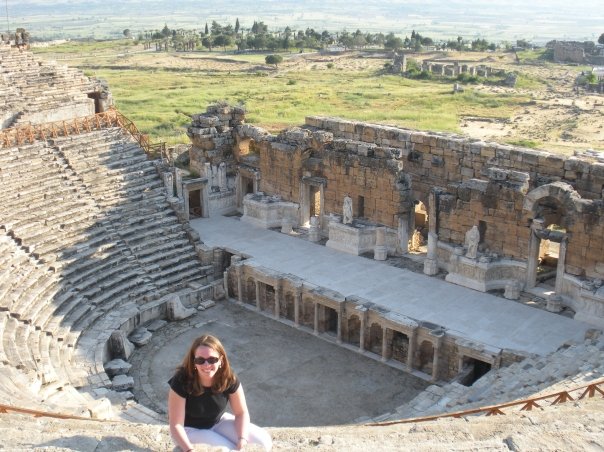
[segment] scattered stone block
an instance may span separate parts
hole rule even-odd
[[[203,311],[212,307],[215,306],[216,303],[212,300],[207,300],[201,302],[198,307],[198,310]]]
[[[167,313],[167,318],[172,321],[177,320],[181,320],[189,317],[195,314],[197,310],[190,308],[184,307],[178,295],[174,294],[169,297],[166,305]]]
[[[166,321],[161,319],[158,319],[154,320],[146,326],[146,329],[152,333],[157,331],[163,327],[169,322]]]
[[[126,360],[129,358],[135,347],[128,339],[123,331],[117,330],[112,333],[109,340],[109,347],[111,351],[111,356],[114,358],[120,358]]]
[[[152,333],[143,327],[139,327],[130,334],[129,339],[135,346],[140,347],[147,344],[152,338]]]
[[[112,389],[119,392],[131,390],[134,386],[134,378],[126,375],[117,375],[112,381]]]
[[[104,366],[105,371],[110,378],[119,375],[127,374],[132,366],[131,364],[121,359],[115,359],[106,363]]]

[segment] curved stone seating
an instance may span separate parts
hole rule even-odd
[[[75,116],[83,116],[94,112],[94,101],[88,98],[87,93],[95,91],[95,83],[78,70],[39,59],[29,52],[9,49],[0,50],[0,77],[2,81],[2,85],[12,87],[0,98],[10,100],[0,107],[0,117],[8,115],[13,118],[4,127],[30,123],[37,123],[68,118]]]
[[[213,266],[202,267],[197,254],[178,219],[168,204],[162,182],[141,147],[120,129],[114,128],[0,151],[0,175],[9,188],[9,194],[0,201],[2,219],[0,242],[0,322],[2,329],[0,360],[11,368],[12,377],[27,373],[32,381],[36,380],[34,395],[27,403],[34,405],[44,403],[46,408],[55,400],[60,405],[59,393],[82,388],[112,387],[103,369],[105,343],[112,331],[134,316],[143,304],[194,282],[205,281]],[[90,400],[75,396],[74,406]]]

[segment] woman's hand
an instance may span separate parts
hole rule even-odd
[[[236,446],[236,450],[243,450],[248,443],[247,439],[243,438],[239,438],[239,439]]]

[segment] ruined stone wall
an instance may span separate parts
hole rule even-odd
[[[400,163],[403,172],[411,176],[413,195],[424,203],[432,186],[445,188],[451,183],[460,183],[474,178],[483,179],[488,170],[493,167],[514,171],[524,172],[529,175],[529,189],[551,182],[560,181],[568,181],[584,199],[602,199],[604,186],[604,163],[573,157],[568,158],[546,152],[493,143],[475,141],[452,134],[444,134],[414,131],[387,126],[382,126],[331,118],[313,116],[306,118],[306,125],[333,132],[334,137],[365,142],[380,146],[395,147],[399,154],[392,157]]]
[[[330,212],[341,213],[343,200],[347,192],[352,199],[354,216],[360,216],[360,201],[363,205],[362,217],[369,218],[375,222],[396,228],[398,214],[404,201],[396,186],[398,169],[395,161],[381,149],[370,149],[364,146],[342,141],[334,141],[334,151],[325,151],[323,155],[322,174],[327,180],[327,188],[325,196],[325,211]]]
[[[281,196],[283,200],[299,202],[300,197],[300,181],[303,175],[302,160],[303,149],[286,143],[272,142],[263,142],[258,145],[260,157],[260,167],[262,178],[260,181],[260,191]]]

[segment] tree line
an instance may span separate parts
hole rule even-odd
[[[216,47],[221,49],[234,48],[240,52],[248,50],[273,52],[309,49],[323,49],[331,47],[338,47],[344,50],[371,48],[382,48],[386,50],[407,50],[419,51],[428,49],[439,50],[478,51],[495,50],[501,46],[480,38],[468,40],[459,35],[455,39],[437,40],[424,36],[413,30],[410,36],[400,37],[391,32],[385,34],[380,32],[376,33],[363,32],[359,29],[353,32],[345,30],[332,32],[326,30],[320,31],[310,28],[295,30],[288,26],[278,31],[269,31],[267,25],[261,21],[255,21],[251,27],[243,28],[237,18],[234,24],[220,24],[213,20],[209,26],[207,22],[202,30],[170,29],[167,24],[162,29],[140,32],[136,41],[145,43],[145,48],[151,48],[154,44],[157,50],[167,50],[171,48],[178,51],[187,51],[205,48],[212,52]],[[515,45],[531,45],[525,41],[520,40]],[[131,37],[130,29],[123,32],[126,37]],[[512,48],[513,44],[507,43],[503,47]]]

